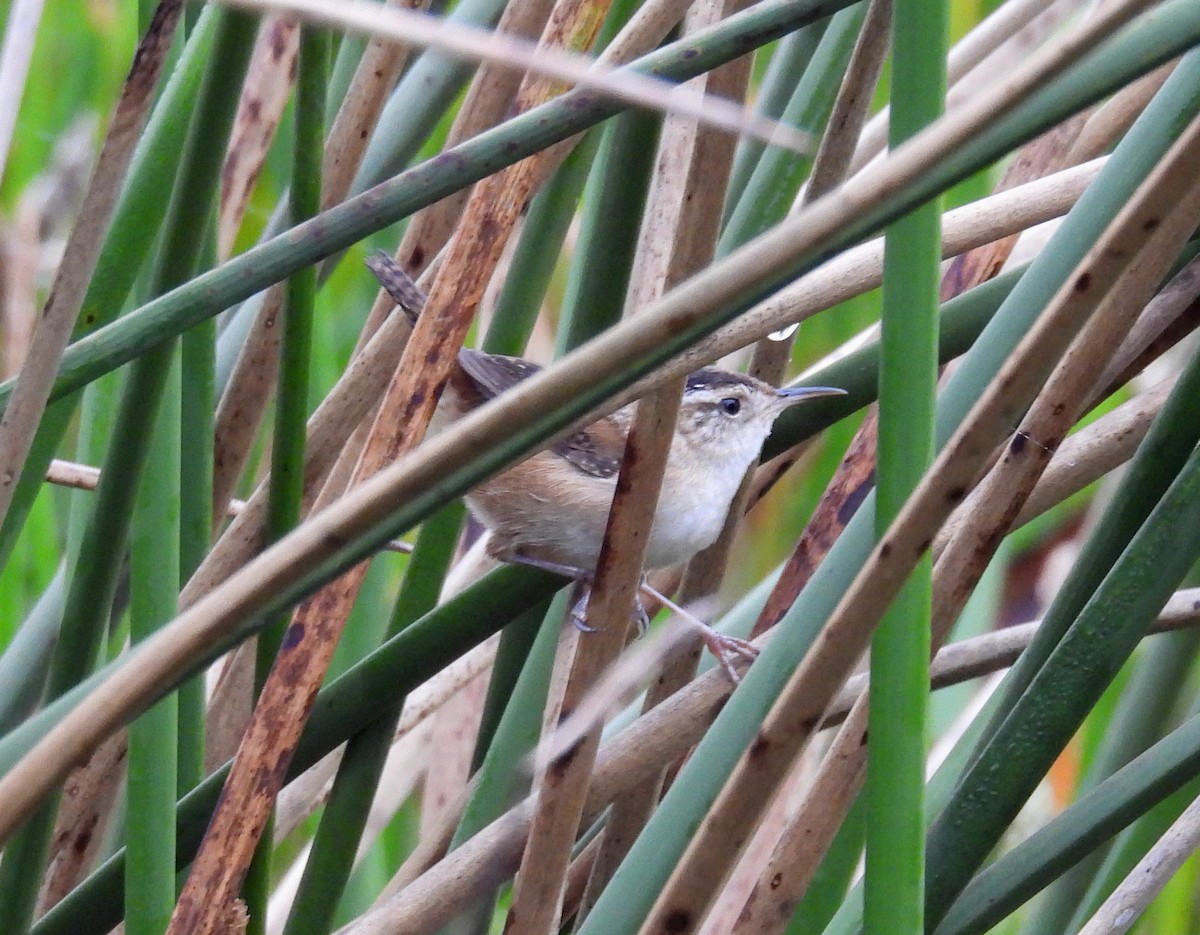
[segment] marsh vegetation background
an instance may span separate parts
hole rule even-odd
[[[1200,269],[1195,258],[1200,199],[1200,7],[1191,0],[642,0],[469,0],[393,3],[250,0],[234,5],[118,0],[9,0],[0,50],[0,369],[0,933],[488,933],[1024,933],[1197,933],[1197,558],[1200,554]],[[765,378],[845,388],[780,419],[717,544],[653,583],[723,629],[759,640],[763,652],[735,686],[663,612],[626,647],[646,530],[685,373],[713,361]],[[569,625],[570,588],[550,573],[504,565],[471,582],[458,560],[473,535],[461,494],[557,435],[636,398],[645,441],[625,472],[585,630]],[[423,439],[439,392],[462,344],[547,365],[464,427]],[[412,330],[363,262],[381,250],[396,257],[429,297]]]

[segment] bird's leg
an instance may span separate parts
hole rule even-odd
[[[592,573],[578,567],[525,555],[515,550],[504,555],[504,560],[525,565],[573,579],[582,587],[582,594],[572,608],[570,615],[573,623],[581,632],[598,632],[597,628],[589,626],[586,622],[586,613],[593,583]],[[650,622],[639,592],[634,599],[634,618],[637,624],[639,636],[644,636]]]
[[[597,632],[597,628],[590,627],[586,622],[586,612],[591,592],[592,582],[592,573],[578,567],[525,555],[517,551],[511,551],[504,554],[503,560],[524,565],[557,574],[572,579],[581,587],[582,593],[571,609],[570,616],[575,627],[582,632]],[[643,619],[645,615],[644,608],[641,612]]]
[[[698,630],[705,645],[717,660],[731,681],[736,684],[741,680],[732,662],[734,656],[740,656],[752,660],[758,656],[759,652],[758,648],[748,640],[723,634],[719,632],[652,587],[647,581],[643,580],[641,584],[642,591]]]
[[[516,551],[506,551],[495,556],[504,561],[528,566],[562,576],[583,583],[590,583],[592,578],[591,573],[578,567],[529,556]]]

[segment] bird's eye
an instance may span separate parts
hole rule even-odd
[[[741,408],[741,402],[735,398],[723,398],[720,402],[720,406],[725,413],[732,416],[738,414]]]

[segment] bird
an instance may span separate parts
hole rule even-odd
[[[487,552],[495,559],[535,566],[589,584],[599,557],[635,406],[633,402],[579,429],[475,487],[464,500],[489,533]],[[665,568],[685,561],[716,541],[745,473],[756,460],[776,418],[790,406],[816,398],[845,394],[843,389],[821,386],[778,388],[749,375],[705,366],[687,376],[646,551],[644,570]],[[438,427],[450,424],[541,370],[527,359],[462,348],[442,395],[435,420]],[[368,267],[412,323],[419,316],[425,297],[399,265],[385,253],[367,259]],[[730,654],[753,656],[757,651],[749,642],[721,634],[642,582],[642,590],[698,628],[705,643],[733,678]],[[587,592],[573,615],[582,630]]]

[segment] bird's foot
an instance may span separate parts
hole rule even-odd
[[[734,664],[734,658],[739,657],[752,661],[759,655],[759,650],[751,641],[721,633],[656,590],[644,580],[641,585],[641,590],[696,629],[705,645],[734,685],[740,683],[740,676]]]

